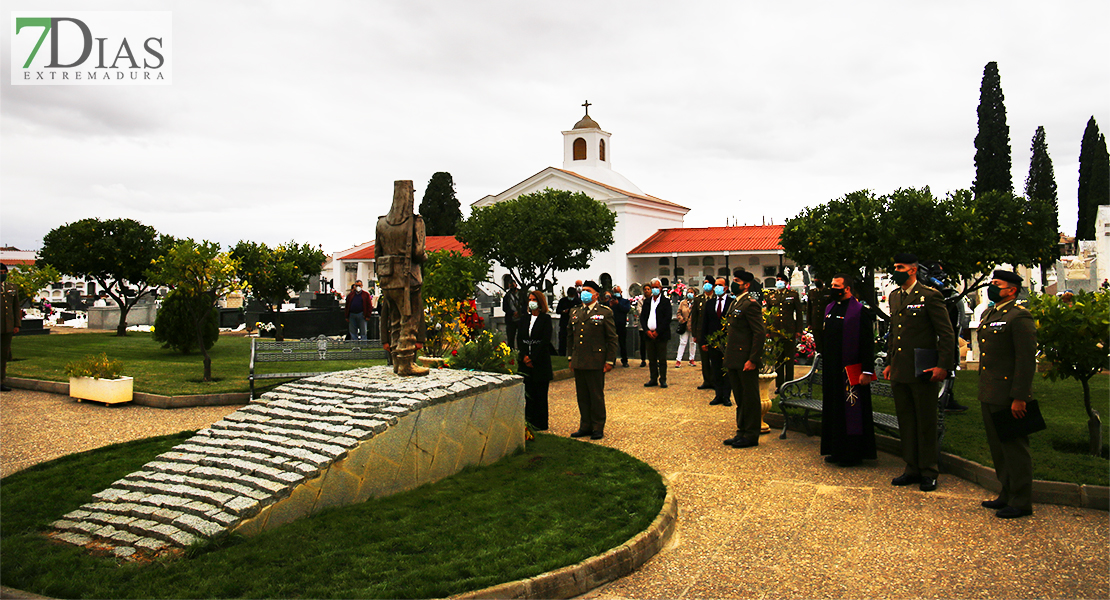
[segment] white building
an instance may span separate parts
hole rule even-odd
[[[1096,217],[1095,232],[1096,259],[1097,265],[1097,284],[1100,285],[1110,277],[1110,205],[1100,205],[1097,209]]]
[[[587,114],[568,131],[563,131],[563,168],[548,167],[500,193],[487,196],[473,203],[472,207],[483,207],[549,188],[583,193],[604,204],[616,214],[616,226],[613,234],[614,242],[609,250],[596,254],[588,270],[557,273],[559,287],[570,285],[577,279],[602,279],[607,274],[616,285],[627,285],[634,276],[632,264],[628,253],[660,229],[681,228],[688,208],[647,194],[626,178],[612,169],[612,154],[611,133],[602,130],[599,124]],[[506,271],[494,264],[494,278],[501,280]]]

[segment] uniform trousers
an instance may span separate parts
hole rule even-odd
[[[984,403],[981,406],[987,438],[995,468],[997,477],[1003,486],[999,498],[1009,506],[1024,510],[1032,510],[1032,461],[1028,436],[1021,436],[1003,441],[998,437],[991,414],[1000,411],[1011,411],[1010,407],[996,406]]]
[[[605,371],[598,369],[574,369],[577,401],[580,413],[580,422],[579,431],[597,434],[603,434],[606,421],[606,412],[604,394]]]
[[[723,364],[723,355],[721,351],[716,348],[711,346],[708,352],[711,379],[710,381],[714,388],[715,392],[714,400],[723,402],[730,401],[731,388],[728,376],[724,371]]]
[[[935,478],[939,475],[937,433],[938,398],[940,383],[928,382],[900,383],[892,382],[891,386],[898,420],[904,459],[906,463],[905,475]]]
[[[651,338],[645,334],[644,339],[646,350],[646,358],[648,362],[649,370],[650,380],[654,382],[666,382],[667,378],[667,341],[659,338]]]
[[[745,371],[741,369],[728,369],[728,379],[736,404],[736,422],[738,435],[752,441],[758,441],[762,426],[761,402],[759,391],[759,369]]]
[[[627,325],[623,326],[618,325],[616,328],[617,338],[618,336],[619,350],[620,358],[623,364],[627,365],[628,360],[627,345]],[[619,317],[618,322],[621,320]]]
[[[12,332],[0,334],[0,381],[6,380],[6,365],[11,355],[12,342],[14,334]]]
[[[705,386],[713,386],[714,380],[712,373],[711,366],[707,351],[700,348],[700,345],[698,351],[700,355],[702,375],[703,380],[702,385]]]

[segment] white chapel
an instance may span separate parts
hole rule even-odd
[[[486,196],[473,203],[472,207],[483,207],[549,188],[583,193],[604,204],[616,214],[616,226],[613,234],[614,242],[608,251],[596,254],[590,268],[584,271],[557,273],[557,288],[573,285],[576,279],[601,281],[607,274],[613,284],[627,287],[634,275],[628,253],[660,229],[682,228],[684,218],[690,209],[675,203],[646,194],[637,186],[612,168],[612,134],[603,130],[597,122],[588,115],[588,101],[585,116],[568,131],[563,131],[563,163],[561,168],[549,167],[498,194]],[[494,275],[499,281],[507,271],[494,264]]]

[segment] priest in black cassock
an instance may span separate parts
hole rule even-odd
[[[823,390],[823,406],[821,450],[826,462],[846,466],[858,465],[863,459],[876,459],[876,453],[870,384],[874,379],[874,358],[873,315],[853,294],[854,282],[851,276],[839,273],[831,281],[830,302],[824,309]]]

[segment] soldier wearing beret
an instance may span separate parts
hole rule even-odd
[[[761,304],[750,298],[750,287],[755,278],[752,274],[745,271],[736,277],[741,281],[733,283],[733,290],[737,297],[729,306],[726,316],[728,327],[726,346],[723,363],[728,375],[731,390],[736,400],[736,417],[737,431],[735,437],[724,440],[724,444],[738,449],[758,446],[761,429],[761,407],[759,391],[759,373],[764,342],[766,336]]]
[[[580,412],[580,426],[570,437],[590,436],[594,440],[603,439],[606,420],[604,392],[605,374],[614,367],[618,350],[618,342],[612,309],[598,302],[601,289],[594,281],[587,281],[582,284],[581,298],[582,304],[571,309],[569,331],[569,366],[573,369],[575,380],[577,401]]]
[[[765,294],[768,306],[772,308],[777,308],[779,313],[774,320],[774,327],[786,335],[787,342],[783,350],[783,355],[779,358],[780,364],[776,371],[776,382],[779,389],[787,381],[794,380],[794,357],[796,353],[796,347],[795,340],[802,327],[803,321],[802,303],[798,292],[789,288],[786,274],[781,271],[777,274],[775,289]]]
[[[892,480],[892,485],[903,486],[918,483],[921,491],[933,491],[937,488],[938,466],[938,397],[941,383],[953,368],[955,335],[941,292],[917,281],[918,260],[914,254],[902,253],[894,257],[893,279],[899,288],[890,293],[891,328],[888,345],[888,365],[883,372],[884,379],[891,380],[906,467],[904,473]],[[936,352],[936,366],[922,370],[914,367],[919,350]]]
[[[1032,399],[1032,384],[1036,366],[1036,328],[1031,312],[1015,303],[1023,279],[1011,271],[995,270],[988,291],[988,298],[996,303],[983,314],[977,332],[980,350],[979,393],[986,434],[997,476],[1003,487],[998,499],[982,501],[983,507],[997,510],[996,515],[1001,518],[1016,518],[1032,514],[1032,463],[1028,436],[1024,435],[1006,440],[1000,440],[991,414],[1002,411],[1010,411],[1015,419],[1025,418],[1026,403]]]

